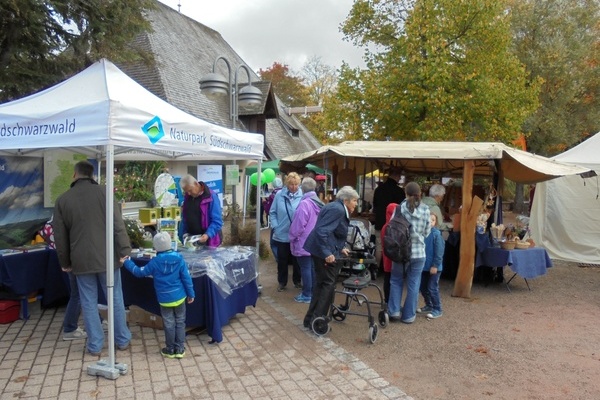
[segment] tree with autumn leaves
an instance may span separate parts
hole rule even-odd
[[[520,133],[523,122],[538,106],[538,97],[541,81],[529,79],[525,68],[511,51],[510,25],[501,2],[494,0],[457,1],[453,0],[380,0],[376,1],[357,0],[342,28],[345,35],[357,45],[367,47],[367,69],[361,70],[343,66],[335,100],[325,111],[339,121],[338,128],[344,139],[397,140],[501,141],[509,142]]]

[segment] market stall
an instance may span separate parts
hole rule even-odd
[[[0,153],[5,155],[42,156],[45,149],[53,148],[75,148],[76,152],[105,163],[106,171],[107,215],[113,215],[113,193],[114,161],[117,156],[127,159],[146,160],[255,160],[260,164],[263,157],[264,136],[236,131],[208,123],[182,111],[155,96],[130,78],[109,61],[101,60],[71,78],[48,89],[21,99],[0,105]],[[113,218],[108,218],[106,222],[107,242],[106,254],[113,254]],[[109,309],[109,325],[113,323],[112,306],[112,274],[108,273],[107,281]],[[114,341],[112,336],[109,340],[110,367],[114,366]],[[112,257],[107,257],[107,272],[111,271],[115,265]],[[256,245],[258,249],[259,231],[257,226]]]
[[[497,199],[501,199],[503,177],[518,183],[536,183],[563,176],[587,173],[589,169],[563,163],[509,147],[503,143],[487,142],[474,143],[464,142],[416,142],[394,141],[348,141],[336,145],[324,146],[316,150],[286,157],[282,161],[280,165],[281,170],[297,168],[309,163],[328,169],[352,172],[356,183],[357,172],[365,175],[378,169],[397,168],[406,176],[449,177],[461,177],[463,182],[462,189],[462,205],[460,223],[461,235],[475,238],[476,221],[484,200],[473,195],[473,179],[477,176],[489,177],[498,184]],[[460,247],[461,258],[453,295],[460,297],[469,297],[472,283],[475,259],[475,240],[461,240]],[[339,178],[336,180],[334,171],[334,186],[341,186]],[[496,201],[496,208],[501,207],[501,202]]]
[[[242,246],[234,246],[227,248],[205,249],[193,251],[183,251],[182,255],[189,267],[195,292],[202,295],[196,301],[187,305],[186,320],[186,327],[200,327],[205,328],[212,341],[217,343],[222,341],[222,326],[226,325],[237,313],[243,312],[248,305],[255,306],[258,296],[258,290],[256,282],[256,266],[253,259],[255,255],[254,248]],[[124,269],[122,275],[124,300],[127,305],[136,305],[149,312],[160,315],[160,306],[158,302],[151,278],[136,278],[128,271]],[[140,267],[146,265],[151,259],[142,257],[131,259]]]

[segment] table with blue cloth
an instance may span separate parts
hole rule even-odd
[[[56,251],[49,249],[4,255],[0,255],[0,286],[8,295],[21,300],[21,312],[23,320],[28,318],[27,297],[35,293],[40,297],[42,307],[46,307],[60,300],[66,299],[69,295],[68,280],[63,279],[65,275],[59,267]]]
[[[513,279],[517,275],[521,276],[525,281],[529,290],[531,290],[527,279],[535,278],[546,274],[548,268],[552,268],[552,262],[545,249],[538,247],[523,249],[505,250],[501,248],[493,247],[489,247],[477,254],[476,263],[476,267],[485,266],[503,268],[508,265],[514,274],[506,283],[506,287],[510,292],[509,284]]]
[[[247,306],[255,306],[258,296],[255,249],[251,247],[237,246],[191,251],[181,251],[182,255],[188,264],[196,295],[195,302],[187,304],[186,321],[186,327],[205,327],[213,342],[222,342],[222,326],[226,325],[237,313],[244,313]],[[160,307],[155,294],[152,278],[137,278],[124,268],[122,268],[122,285],[125,305],[136,305],[153,314],[160,315]],[[150,258],[131,258],[141,268],[149,262]]]

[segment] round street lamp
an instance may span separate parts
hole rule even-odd
[[[233,81],[232,80],[232,71],[230,63],[226,58],[219,56],[214,63],[212,72],[201,78],[200,83],[201,92],[211,100],[215,100],[224,96],[229,95],[230,113],[230,118],[232,121],[232,126],[235,130],[239,112],[238,107],[248,108],[262,103],[262,92],[256,87],[252,86],[250,71],[246,65],[242,64],[236,69]],[[246,72],[247,76],[248,85],[243,87],[238,92],[238,73],[241,68]],[[216,65],[219,60],[223,60],[227,66],[228,72],[228,79],[216,71]]]

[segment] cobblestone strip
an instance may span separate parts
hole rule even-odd
[[[297,327],[299,332],[321,344],[326,351],[338,361],[344,365],[354,374],[353,378],[349,379],[352,385],[360,390],[363,397],[368,395],[368,398],[376,399],[380,398],[391,399],[412,400],[412,398],[398,388],[391,385],[375,371],[363,362],[330,339],[324,336],[318,337],[304,327],[302,322],[294,315],[281,305],[274,301],[271,297],[262,295],[260,299],[269,305],[279,313],[287,320]],[[384,397],[374,395],[377,391]]]

